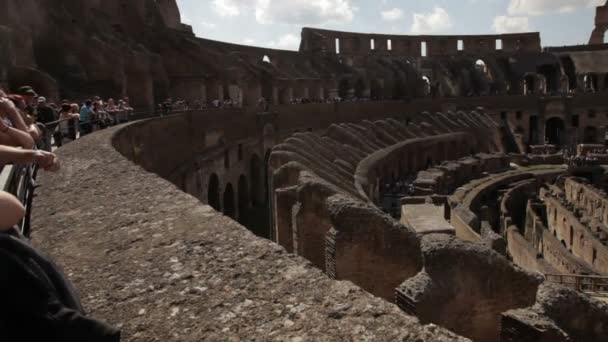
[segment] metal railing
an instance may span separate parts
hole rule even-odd
[[[582,292],[591,293],[596,296],[608,297],[608,277],[604,276],[575,275],[554,274],[545,274],[546,281],[559,284]]]
[[[35,180],[38,169],[36,165],[5,165],[0,172],[0,190],[10,193],[18,199],[25,207],[25,214],[23,219],[18,224],[18,229],[24,236],[29,237],[31,230],[31,225],[30,221],[31,217],[32,205],[35,189],[38,187]]]

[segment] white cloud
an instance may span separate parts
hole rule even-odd
[[[216,13],[223,17],[228,17],[239,16],[247,7],[254,6],[257,0],[213,0],[211,3],[212,7]]]
[[[254,45],[256,44],[256,40],[251,38],[244,38],[243,40],[243,44],[248,45]]]
[[[187,16],[182,14],[181,17],[181,21],[186,24],[190,25],[192,24],[192,20]]]
[[[538,16],[550,13],[564,13],[571,12],[579,8],[599,6],[604,4],[606,0],[511,0],[508,9],[508,13],[511,15],[525,15]]]
[[[401,19],[403,16],[403,11],[398,8],[394,8],[389,10],[383,11],[381,13],[383,20],[390,21],[395,21]]]
[[[279,23],[297,25],[319,25],[331,23],[347,23],[352,21],[357,10],[352,4],[352,0],[292,0],[288,1],[282,0],[258,0],[255,11],[257,21],[264,24]]]
[[[532,31],[531,25],[528,17],[498,16],[494,18],[493,28],[496,32],[501,34],[506,33],[513,33],[528,32]]]
[[[300,42],[300,38],[297,36],[293,34],[286,34],[282,36],[281,36],[278,41],[272,41],[267,44],[269,47],[279,49],[293,50],[297,50],[299,47]]]
[[[415,34],[427,34],[439,32],[447,30],[453,26],[451,19],[447,11],[440,7],[435,7],[433,12],[427,13],[414,13],[413,18],[413,23],[411,28],[411,32]]]
[[[226,17],[233,17],[254,12],[258,23],[266,24],[277,23],[297,25],[320,25],[330,23],[347,23],[352,21],[357,8],[353,6],[352,0],[292,0],[288,1],[282,0],[213,0],[211,4],[214,11],[221,16]]]
[[[199,24],[202,28],[209,29],[209,30],[214,29],[218,26],[214,23],[202,21]]]

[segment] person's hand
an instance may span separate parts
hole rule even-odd
[[[60,167],[59,160],[55,154],[48,152],[36,150],[34,155],[34,159],[35,163],[47,171],[54,172],[58,171]]]

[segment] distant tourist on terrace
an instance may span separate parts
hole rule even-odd
[[[85,101],[85,103],[80,110],[80,128],[81,136],[91,133],[93,128],[91,122],[93,115],[92,102],[93,101],[89,99]]]
[[[41,96],[37,100],[38,105],[36,109],[37,117],[37,122],[47,125],[49,123],[58,120],[55,111],[48,105],[45,97]]]
[[[67,103],[63,103],[61,109],[59,117],[59,122],[58,133],[55,140],[58,147],[62,146],[64,139],[75,140],[76,137],[75,132],[75,122],[77,122],[80,116],[78,113],[73,113],[73,106]],[[77,103],[74,107],[78,108]]]

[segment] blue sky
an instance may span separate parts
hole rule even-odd
[[[586,44],[593,29],[595,6],[603,5],[607,0],[394,0],[177,0],[182,14],[182,21],[193,26],[196,36],[234,43],[297,50],[299,44],[300,30],[304,26],[359,32],[403,34],[477,34],[540,31],[543,46],[553,46]]]

